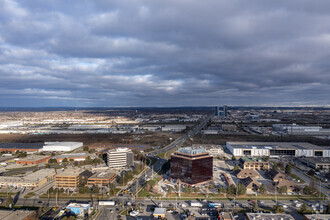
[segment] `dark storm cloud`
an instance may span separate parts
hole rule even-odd
[[[211,105],[221,104],[238,105],[329,105],[330,83],[329,65],[330,55],[330,1],[221,1],[217,0],[204,2],[192,1],[118,1],[86,0],[69,2],[57,0],[44,1],[28,0],[24,1],[4,0],[0,2],[0,102],[2,106],[125,106],[133,105],[144,106]]]

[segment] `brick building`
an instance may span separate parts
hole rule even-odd
[[[29,156],[25,158],[21,158],[18,160],[16,160],[16,164],[25,165],[34,165],[39,164],[45,162],[46,162],[52,157],[50,156],[34,155],[30,155],[32,156]]]

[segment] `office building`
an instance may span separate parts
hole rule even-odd
[[[228,116],[228,107],[229,106],[225,105],[223,107],[223,116],[226,117]]]
[[[219,115],[219,106],[217,106],[216,105],[215,110],[214,116],[218,117]]]
[[[279,213],[275,214],[269,213],[246,213],[246,219],[249,220],[294,220],[293,216],[292,216],[288,214],[283,214]]]
[[[73,189],[77,188],[80,184],[83,185],[85,185],[86,184],[89,177],[93,175],[90,171],[86,170],[78,169],[67,169],[62,172],[57,174],[55,177],[55,188],[66,188]]]
[[[39,187],[54,179],[54,178],[56,174],[54,169],[42,169],[35,172],[33,172],[22,177],[20,176],[0,176],[0,187],[14,187],[21,188],[26,187],[24,188],[32,189],[38,187]]]
[[[284,180],[287,179],[286,174],[280,172],[274,169],[270,170],[265,173],[267,177],[268,177],[274,182],[279,182]]]
[[[107,154],[107,159],[108,165],[109,167],[114,169],[121,168],[129,167],[134,165],[134,155],[130,148],[117,148],[115,149],[109,150]]]
[[[239,183],[243,184],[246,188],[247,192],[253,192],[258,190],[261,185],[261,183],[260,183],[256,180],[255,179],[250,177],[245,177],[247,178],[241,179],[240,178]]]
[[[239,160],[243,169],[261,170],[269,170],[270,168],[270,163],[266,160],[262,158],[258,157],[254,158],[250,157],[241,157]]]
[[[115,180],[117,175],[116,174],[116,173],[109,171],[105,171],[107,172],[98,172],[94,174],[88,178],[87,185],[90,186],[96,185],[100,187],[101,186],[109,186],[109,184]]]
[[[213,157],[209,155],[204,148],[198,148],[187,147],[183,148],[180,148],[175,152],[171,155],[171,178],[180,180],[183,183],[192,186],[200,185],[209,181],[212,180],[213,172]]]
[[[50,152],[55,151],[66,152],[71,151],[83,146],[83,143],[81,142],[45,142],[43,147],[42,151],[46,151]]]
[[[227,149],[236,157],[260,157],[264,156],[275,157],[285,156],[298,157],[330,157],[330,147],[322,147],[314,145],[309,143],[293,142],[227,142],[226,145]]]
[[[238,178],[245,178],[249,177],[259,179],[260,177],[259,173],[257,171],[250,169],[242,169],[242,171],[241,169],[237,175]]]
[[[42,143],[0,143],[0,152],[14,152],[18,151],[23,152],[38,152],[42,149],[43,145]]]
[[[25,165],[34,165],[39,164],[45,162],[46,162],[52,157],[50,156],[34,155],[30,155],[32,156],[28,156],[25,158],[19,158],[19,160],[16,160],[16,164]]]
[[[278,191],[281,187],[286,186],[287,188],[287,192],[293,192],[297,190],[297,184],[293,181],[286,179],[283,180],[276,183],[275,184],[277,187],[277,189]]]

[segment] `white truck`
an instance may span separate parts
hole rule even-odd
[[[115,201],[99,201],[99,205],[102,206],[115,206]]]
[[[191,207],[202,207],[202,204],[198,202],[191,201],[190,203]]]

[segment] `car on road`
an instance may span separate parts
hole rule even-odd
[[[43,202],[41,201],[40,199],[37,203],[39,204]]]

